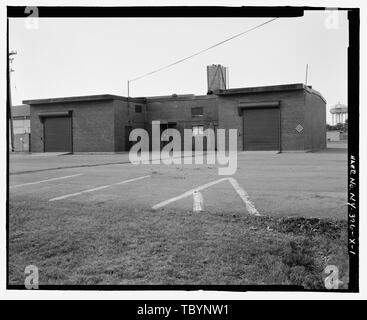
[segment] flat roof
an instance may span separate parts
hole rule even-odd
[[[267,92],[280,91],[299,90],[304,89],[306,88],[304,84],[300,83],[299,83],[294,84],[274,85],[268,86],[246,87],[227,89],[221,89],[213,91],[214,94],[219,95],[226,95],[244,93],[248,93]]]
[[[97,101],[106,100],[116,100],[129,101],[137,103],[142,103],[158,101],[183,100],[206,99],[212,99],[218,96],[222,96],[238,94],[246,94],[268,92],[290,91],[297,90],[304,90],[310,93],[318,96],[326,103],[325,98],[317,91],[302,83],[298,83],[294,84],[289,84],[265,86],[249,87],[226,89],[222,89],[213,91],[213,94],[207,95],[181,94],[177,95],[175,94],[162,96],[140,97],[127,97],[109,94],[81,96],[68,97],[52,98],[42,99],[24,100],[23,103],[29,105],[50,104],[54,103],[75,102]]]
[[[216,97],[215,95],[204,95],[184,94],[171,94],[173,95],[157,96],[146,97],[146,102],[148,103],[162,101],[173,101],[192,100],[213,99],[217,98]]]
[[[42,99],[24,100],[23,103],[28,105],[47,104],[55,103],[74,102],[96,101],[109,100],[118,100],[127,101],[127,97],[120,96],[116,95],[106,94],[102,94],[100,95],[77,96],[69,97],[50,98]],[[141,97],[134,98],[130,97],[129,101],[134,102],[138,102],[142,103],[145,102],[145,98],[141,98]]]
[[[53,103],[76,102],[96,101],[109,100],[117,100],[128,101],[138,103],[142,103],[158,101],[183,100],[205,99],[207,98],[211,99],[216,97],[213,95],[205,95],[183,94],[175,94],[162,96],[140,97],[129,97],[129,99],[127,97],[108,94],[104,94],[102,95],[76,96],[70,97],[49,98],[43,99],[24,100],[23,103],[27,105],[51,104]]]
[[[296,83],[294,84],[273,85],[267,86],[247,87],[228,89],[221,89],[213,91],[213,94],[220,96],[228,95],[241,94],[259,93],[268,92],[291,91],[298,90],[305,90],[320,97],[324,102],[326,102],[325,98],[317,91],[312,88],[312,86],[308,86],[302,83]]]

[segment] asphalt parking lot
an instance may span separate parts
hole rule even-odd
[[[345,287],[348,280],[348,258],[346,250],[346,218],[347,214],[346,195],[346,149],[338,147],[315,153],[238,153],[238,169],[232,177],[219,176],[216,165],[134,165],[128,162],[128,154],[98,155],[13,154],[9,158],[9,284],[23,287],[26,266],[33,265],[39,269],[39,284],[83,284],[133,284],[296,284],[308,288],[323,288],[323,270],[327,264],[338,265]]]
[[[273,216],[297,216],[340,219],[346,219],[347,201],[347,175],[346,166],[347,156],[346,149],[338,144],[325,151],[312,153],[238,153],[238,171],[231,177],[235,182],[236,186],[223,176],[219,176],[216,165],[134,165],[128,162],[128,154],[98,155],[14,154],[10,156],[9,179],[10,202],[42,202],[51,209],[69,204],[77,206],[85,203],[98,205],[103,210],[103,205],[113,205],[123,212],[125,208],[143,209],[170,210],[170,209],[192,211],[194,199],[189,193],[199,188],[201,195],[201,210],[217,212],[237,212],[245,214],[254,214],[248,204],[252,205],[260,215]]]

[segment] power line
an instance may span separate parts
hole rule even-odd
[[[222,44],[241,36],[274,21],[275,20],[279,18],[277,17],[276,17],[258,25],[251,28],[247,30],[233,36],[215,44],[207,48],[193,54],[189,56],[157,69],[140,76],[129,80],[129,82],[135,81],[143,78],[163,70],[185,61],[198,55],[216,47]]]

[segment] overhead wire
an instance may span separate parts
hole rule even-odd
[[[217,43],[199,51],[186,57],[164,66],[149,72],[142,75],[129,80],[129,83],[146,77],[166,69],[183,62],[203,53],[208,51],[216,47],[225,43],[241,36],[257,29],[278,19],[278,17],[275,17],[244,31],[237,34]]]

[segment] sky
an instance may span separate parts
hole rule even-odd
[[[12,66],[15,71],[11,74],[13,104],[21,104],[23,100],[72,96],[103,94],[127,95],[127,80],[132,79],[185,57],[264,22],[270,18],[84,18],[42,18],[30,28],[29,22],[22,18],[14,18],[9,21],[9,48],[18,51]],[[191,59],[145,78],[132,82],[130,86],[130,96],[148,96],[176,94],[206,94],[207,90],[206,65],[221,64],[229,68],[229,88],[295,83],[305,83],[306,64],[310,65],[308,76],[308,84],[321,93],[327,101],[327,109],[340,102],[347,105],[347,66],[348,24],[346,12],[324,11],[306,11],[304,17],[290,18],[281,18]],[[327,121],[331,123],[331,116],[327,111]]]

